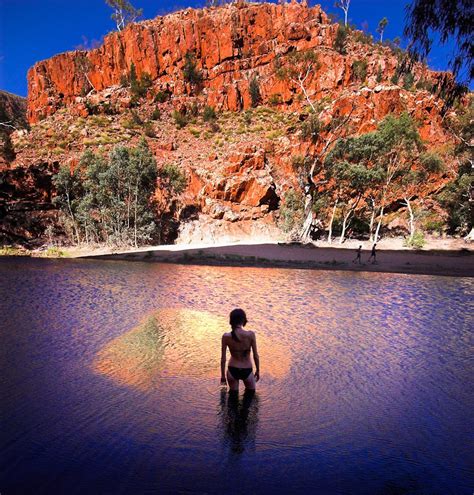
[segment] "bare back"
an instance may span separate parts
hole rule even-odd
[[[240,368],[252,368],[252,362],[250,354],[251,349],[254,349],[254,355],[256,350],[255,343],[256,341],[254,332],[250,331],[246,331],[242,329],[239,329],[235,332],[240,341],[234,340],[230,332],[223,335],[223,342],[229,349],[231,356],[229,362],[229,366],[232,366]]]

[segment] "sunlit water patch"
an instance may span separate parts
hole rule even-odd
[[[120,383],[144,389],[160,386],[162,379],[177,378],[213,378],[217,381],[220,376],[220,370],[216,365],[220,350],[221,334],[228,329],[227,319],[222,316],[200,311],[184,309],[162,309],[144,319],[140,325],[109,342],[99,353],[93,364],[94,370]],[[266,335],[259,335],[258,346],[261,359],[267,363],[266,372],[267,377],[282,378],[287,374],[290,368],[291,352],[280,344],[271,341]]]
[[[2,367],[0,378],[0,493],[68,493],[180,493],[471,494],[474,481],[473,301],[473,279],[360,273],[64,260],[0,259],[0,356]],[[248,328],[256,332],[263,367],[255,397],[230,398],[219,386],[220,337],[228,328],[228,312],[234,307],[243,307],[249,315]]]

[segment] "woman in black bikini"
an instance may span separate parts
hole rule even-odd
[[[222,339],[221,368],[221,385],[228,384],[230,391],[238,391],[239,384],[239,380],[243,380],[246,390],[255,390],[256,383],[259,379],[259,368],[260,366],[255,333],[251,331],[247,331],[243,329],[247,322],[246,313],[241,309],[234,309],[230,314],[230,324],[233,331],[223,334]],[[231,355],[228,366],[227,375],[225,374],[226,352],[228,346]],[[255,374],[252,374],[252,363],[250,355],[250,350],[252,350],[256,368]]]

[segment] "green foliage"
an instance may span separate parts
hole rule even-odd
[[[280,227],[286,232],[290,232],[298,229],[301,227],[304,215],[304,199],[301,193],[290,189],[284,195],[282,204],[280,208]]]
[[[377,71],[376,81],[377,83],[381,83],[383,79],[383,74],[382,67],[379,66],[378,73]]]
[[[439,173],[443,171],[445,167],[444,163],[441,157],[437,153],[431,152],[425,152],[420,154],[420,162],[423,169],[428,173]]]
[[[156,137],[156,133],[153,126],[152,122],[149,121],[144,124],[144,133],[147,137],[154,138]]]
[[[465,0],[413,0],[407,7],[407,22],[404,34],[409,40],[412,54],[421,60],[426,59],[433,45],[433,31],[438,35],[442,44],[453,42],[453,54],[450,61],[454,74],[458,75],[462,67],[466,65],[469,79],[474,79],[474,67],[473,63],[474,52],[472,46],[472,2]]]
[[[105,0],[106,4],[114,10],[114,13],[110,17],[116,22],[117,28],[120,31],[128,24],[134,21],[141,16],[144,10],[135,8],[128,0]]]
[[[250,81],[249,84],[249,89],[251,100],[251,105],[252,107],[256,107],[260,103],[261,99],[260,89],[257,77],[253,76]]]
[[[342,55],[346,55],[347,53],[346,44],[347,46],[347,40],[349,32],[348,28],[342,24],[339,24],[335,39],[333,44],[333,48]]]
[[[302,139],[306,141],[310,141],[314,144],[316,143],[319,137],[319,133],[321,132],[322,126],[320,121],[316,114],[311,113],[307,119],[301,124],[301,135]]]
[[[393,74],[393,75],[390,80],[392,84],[397,85],[398,85],[400,76],[399,75],[397,71]]]
[[[405,238],[405,243],[404,241],[405,246],[415,249],[422,249],[424,246],[426,241],[425,240],[423,232],[418,230],[417,232],[416,230],[414,234],[411,239],[410,237]]]
[[[159,109],[157,108],[155,108],[152,113],[151,116],[151,120],[158,121],[156,120],[160,120],[161,116],[161,113]]]
[[[276,106],[282,103],[282,99],[280,94],[273,94],[269,96],[268,101],[270,105],[275,106]]]
[[[354,34],[354,40],[357,42],[362,43],[366,45],[372,45],[373,43],[373,38],[371,34],[365,33],[360,31],[356,31]]]
[[[387,25],[388,25],[388,19],[385,17],[383,17],[379,22],[379,23],[376,30],[380,35],[380,42],[382,42],[383,38],[383,34]]]
[[[172,116],[178,129],[181,129],[185,127],[189,122],[189,117],[184,113],[180,111],[176,110],[174,110],[172,114]]]
[[[65,229],[72,232],[71,236],[75,242],[103,242],[113,245],[127,245],[150,242],[157,231],[153,214],[150,208],[157,178],[156,164],[153,156],[143,139],[137,147],[131,148],[120,146],[115,147],[107,158],[87,150],[83,155],[78,168],[71,172],[68,167],[62,167],[53,179],[57,194],[55,201],[63,212]]]
[[[184,80],[190,84],[195,87],[199,86],[202,82],[203,77],[201,71],[197,67],[196,58],[194,52],[187,52],[185,55],[185,60],[183,70],[183,76]]]
[[[176,194],[183,192],[187,184],[187,180],[185,175],[181,171],[177,165],[170,163],[172,164],[167,164],[161,169],[160,173],[160,177],[168,182],[171,187]]]
[[[138,99],[144,97],[153,83],[151,77],[147,72],[143,72],[139,80],[138,79],[135,66],[133,62],[132,62],[129,75],[130,89],[132,94],[132,98]]]
[[[308,173],[311,166],[312,160],[310,156],[297,155],[293,155],[295,156],[292,156],[292,166],[295,171],[300,172],[306,174]]]
[[[162,91],[158,91],[155,96],[154,98],[154,102],[157,103],[163,103],[169,99],[170,98],[170,94],[167,92]]]
[[[415,78],[413,74],[414,73],[409,72],[404,75],[403,89],[408,90],[412,89],[414,82]]]
[[[365,60],[358,60],[353,62],[352,67],[352,72],[356,80],[363,81],[366,79],[367,73],[367,61]]]
[[[474,185],[474,172],[468,160],[460,166],[457,176],[451,182],[447,184],[443,191],[438,195],[437,199],[448,212],[448,223],[449,233],[463,235],[469,233],[473,227],[474,216],[472,196],[472,192]]]
[[[208,105],[204,107],[204,108],[202,117],[205,122],[209,122],[214,121],[217,119],[217,116],[214,108]]]

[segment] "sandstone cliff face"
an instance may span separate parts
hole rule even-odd
[[[293,1],[281,5],[237,2],[223,7],[198,10],[190,9],[128,26],[123,31],[109,34],[101,47],[93,50],[68,52],[37,63],[28,73],[28,119],[32,126],[30,133],[17,132],[12,136],[18,159],[10,166],[29,168],[42,162],[75,165],[87,146],[105,153],[116,144],[134,144],[144,131],[130,120],[149,121],[152,110],[159,108],[162,120],[152,124],[153,136],[146,137],[159,165],[174,163],[182,169],[188,180],[187,190],[178,198],[172,198],[163,185],[158,184],[157,195],[162,211],[172,216],[175,222],[190,223],[182,228],[182,240],[214,238],[220,228],[229,240],[258,235],[258,224],[266,235],[277,238],[279,234],[275,221],[284,192],[290,188],[299,188],[301,178],[292,166],[292,157],[322,151],[323,141],[313,144],[300,139],[300,121],[307,117],[307,104],[295,80],[278,78],[277,67],[287,67],[291,53],[313,51],[319,63],[308,75],[305,85],[311,100],[318,105],[322,124],[338,118],[347,118],[352,135],[372,131],[387,114],[408,112],[420,123],[419,131],[428,146],[441,148],[452,141],[443,126],[441,112],[443,101],[426,90],[407,90],[391,81],[400,61],[389,47],[364,43],[353,36],[348,40],[346,55],[341,55],[333,47],[338,25],[331,23],[322,9]],[[185,109],[194,104],[200,111],[208,104],[219,112],[218,127],[213,130],[199,118],[185,129],[177,129],[171,116],[174,109]],[[132,111],[129,89],[121,87],[121,79],[129,74],[132,61],[139,76],[145,72],[151,75],[152,88]],[[184,81],[183,67],[187,52],[193,53],[203,78],[199,92]],[[415,79],[434,83],[442,76],[419,64],[412,68]],[[250,80],[258,80],[261,107],[251,109]],[[423,194],[440,188],[447,178],[436,177]],[[91,104],[99,108],[114,107],[113,114],[96,115],[90,108]],[[161,91],[170,96],[167,102],[155,103],[152,96]],[[361,79],[356,72],[355,63],[366,62],[365,74]]]
[[[8,92],[0,91],[0,169],[15,159],[15,154],[10,137],[15,129],[25,129],[28,125],[26,115],[26,99]]]

